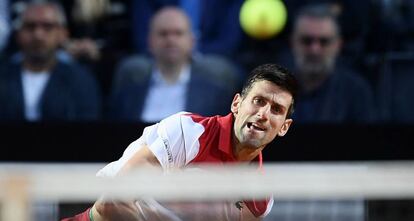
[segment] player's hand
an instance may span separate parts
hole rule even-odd
[[[144,220],[139,217],[138,210],[133,202],[126,202],[106,200],[98,200],[92,208],[92,215],[94,221],[112,221],[116,220],[123,221],[139,221]]]
[[[132,202],[126,202],[116,201],[105,199],[101,199],[96,202],[92,209],[92,214],[95,221],[182,221],[175,214],[168,210],[163,207],[154,200],[139,200]]]

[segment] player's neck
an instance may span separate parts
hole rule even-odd
[[[233,154],[236,160],[244,162],[251,161],[257,157],[261,152],[264,148],[264,146],[262,147],[256,148],[258,147],[252,147],[244,146],[239,143],[239,144],[234,145],[233,152]]]

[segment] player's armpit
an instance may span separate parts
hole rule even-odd
[[[125,164],[121,169],[120,173],[122,174],[135,168],[144,166],[151,167],[161,167],[161,165],[156,157],[153,153],[148,147],[147,145],[143,145]]]

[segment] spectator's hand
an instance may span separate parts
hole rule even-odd
[[[85,59],[91,61],[97,61],[99,60],[101,55],[100,53],[100,49],[96,41],[93,40],[89,38],[85,38],[81,39],[73,39],[68,41],[64,46],[64,47],[68,52],[70,54],[76,59]]]

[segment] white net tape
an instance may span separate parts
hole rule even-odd
[[[7,210],[13,209],[13,220],[27,220],[25,215],[17,216],[16,210],[24,211],[31,200],[38,200],[72,202],[80,201],[91,202],[103,195],[119,199],[133,199],[150,197],[160,200],[222,200],[265,197],[272,195],[279,199],[352,199],[356,198],[371,199],[414,199],[414,162],[406,161],[404,162],[381,162],[317,163],[311,164],[307,163],[269,164],[265,165],[265,174],[260,173],[249,167],[238,167],[230,166],[226,167],[198,168],[185,171],[172,171],[165,174],[153,169],[143,168],[113,179],[96,178],[95,174],[103,165],[89,164],[0,164],[0,198],[2,202],[2,220],[8,220]]]
[[[0,197],[6,193],[5,183],[13,181],[23,183],[29,197],[41,200],[74,201],[89,201],[95,199],[104,193],[110,196],[122,199],[129,199],[139,197],[151,197],[163,200],[212,199],[225,199],[259,197],[264,197],[272,194],[280,198],[345,198],[353,198],[357,197],[370,198],[414,198],[414,162],[384,162],[358,163],[353,162],[336,164],[325,163],[313,164],[265,164],[265,174],[260,173],[250,167],[210,167],[182,172],[178,170],[163,174],[156,170],[149,168],[142,168],[120,177],[108,179],[94,177],[96,173],[103,165],[95,164],[0,164]]]

